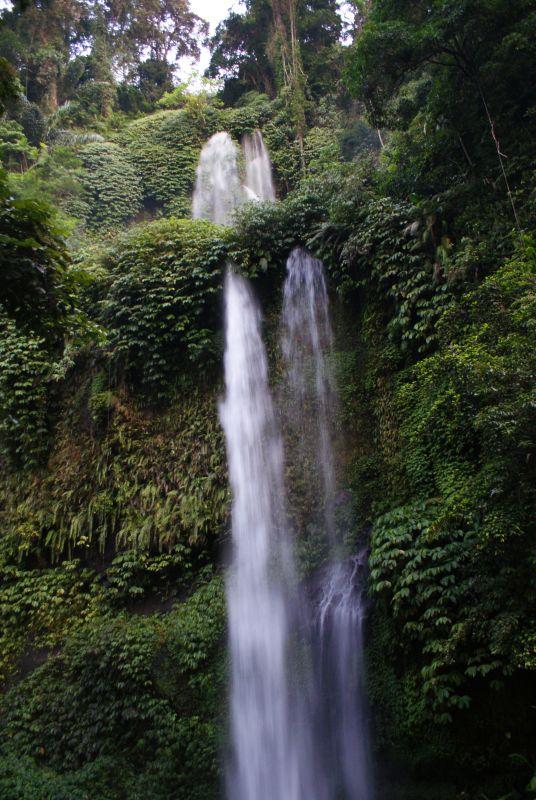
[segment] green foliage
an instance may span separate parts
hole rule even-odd
[[[133,218],[141,209],[141,190],[137,174],[122,148],[115,144],[104,142],[85,145],[80,152],[80,157],[85,168],[83,180],[87,205],[87,224],[91,230],[104,230],[116,228]]]
[[[190,198],[194,183],[196,166],[202,145],[218,128],[217,111],[210,105],[176,111],[163,111],[133,122],[117,136],[118,143],[130,159],[141,182],[144,200],[150,208],[163,209],[182,216],[189,215]]]
[[[87,383],[82,385],[75,400],[80,405],[65,410],[57,432],[46,475],[35,474],[6,476],[1,488],[3,507],[1,516],[4,528],[24,545],[57,559],[65,552],[88,556],[93,553],[125,548],[166,550],[178,543],[199,549],[215,538],[228,513],[228,495],[222,437],[217,417],[215,396],[207,389],[204,398],[192,390],[184,399],[177,398],[173,407],[165,414],[155,415],[134,407],[131,400],[115,393],[106,399],[106,407],[99,422],[102,431],[97,439],[92,424],[89,428],[87,403],[93,396]]]
[[[465,296],[457,307],[453,307],[440,323],[440,351],[412,368],[401,384],[398,393],[408,476],[415,491],[438,491],[447,494],[457,491],[460,481],[483,481],[477,495],[486,506],[506,504],[511,525],[533,502],[531,491],[533,428],[532,388],[536,367],[533,354],[534,334],[532,319],[534,304],[534,249],[529,245],[527,250],[512,259],[478,288]]]
[[[74,773],[60,776],[52,770],[39,766],[32,758],[7,756],[0,759],[0,791],[6,800],[86,800],[88,796],[87,791],[91,787],[91,800],[119,800],[121,789],[117,780],[117,766],[115,760],[101,758]]]
[[[111,275],[111,286],[102,308],[102,317],[109,329],[109,340],[116,361],[124,364],[129,381],[158,399],[163,399],[186,368],[199,367],[206,372],[216,352],[216,334],[219,329],[219,297],[230,232],[209,222],[169,219],[137,228],[121,238],[106,257],[106,263]]]
[[[273,165],[275,178],[278,186],[282,191],[287,192],[295,188],[302,176],[302,168],[299,144],[296,139],[296,132],[284,98],[276,104],[277,113],[265,124],[262,131]]]
[[[283,273],[283,268],[290,251],[294,246],[306,244],[312,228],[318,222],[323,210],[320,204],[321,199],[315,190],[304,187],[301,191],[297,191],[287,196],[284,201],[277,203],[252,203],[246,205],[236,213],[236,236],[233,254],[235,261],[244,265],[251,275],[273,268],[280,277]]]
[[[47,382],[50,372],[50,359],[44,338],[29,335],[17,329],[15,323],[4,314],[0,317],[0,452],[12,466],[34,466],[41,461],[46,452],[48,431]]]
[[[69,260],[64,243],[56,227],[51,208],[44,203],[32,200],[16,199],[8,195],[4,182],[0,175],[0,268],[3,277],[0,301],[6,312],[20,324],[28,326],[51,337],[55,337],[71,310],[73,301],[73,283],[68,273]]]
[[[46,124],[44,116],[37,104],[29,102],[24,97],[19,100],[19,106],[16,110],[15,115],[22,128],[25,135],[32,146],[37,147],[44,141],[46,133]]]
[[[212,54],[209,73],[212,77],[221,77],[225,80],[223,96],[226,101],[232,103],[249,91],[262,91],[271,97],[284,84],[285,74],[291,67],[285,59],[289,56],[291,35],[297,39],[291,45],[302,50],[303,76],[307,76],[307,92],[316,100],[331,89],[334,78],[337,74],[337,46],[340,36],[342,24],[334,0],[318,0],[313,4],[298,1],[293,7],[294,12],[292,25],[288,6],[263,0],[250,0],[242,13],[233,12],[219,25],[211,42]]]
[[[511,752],[530,756],[530,677],[534,667],[534,428],[534,244],[528,236],[517,246],[502,166],[524,229],[534,222],[534,18],[527,3],[376,0],[357,4],[368,20],[348,54],[348,80],[375,126],[383,123],[385,148],[340,87],[338,25],[332,2],[297,4],[303,76],[289,88],[282,63],[287,32],[274,30],[274,4],[256,0],[227,19],[216,34],[211,71],[225,77],[224,99],[241,97],[233,108],[208,95],[172,88],[169,64],[159,55],[170,31],[150,24],[151,58],[140,64],[129,20],[113,42],[107,20],[97,43],[92,19],[84,22],[91,52],[82,56],[69,2],[62,17],[72,54],[58,35],[57,0],[45,20],[41,10],[15,8],[0,35],[0,49],[20,65],[30,101],[21,100],[14,73],[1,132],[4,163],[12,170],[0,210],[0,254],[3,275],[0,388],[0,432],[4,470],[0,482],[0,669],[6,684],[0,715],[0,795],[8,800],[203,800],[215,794],[222,690],[224,610],[220,578],[203,585],[199,569],[215,559],[230,507],[215,376],[221,351],[221,282],[227,259],[252,277],[267,309],[276,307],[287,253],[299,243],[325,259],[335,302],[343,467],[360,527],[371,524],[369,682],[382,765],[395,758],[422,780],[398,791],[386,769],[385,797],[503,797],[529,783],[528,763],[518,772],[507,765]],[[137,216],[187,216],[200,148],[219,129],[236,139],[260,127],[272,158],[280,202],[247,205],[237,213],[235,230],[170,217],[116,234]],[[326,556],[316,532],[298,526],[298,553],[308,568]],[[111,114],[116,91],[110,65],[120,38],[132,69],[116,94],[121,113]],[[70,218],[76,266],[72,267],[45,199]],[[24,53],[23,15],[28,24],[46,23],[43,47]],[[291,512],[299,513],[312,487],[293,485]],[[80,341],[81,307],[99,335]],[[34,101],[50,110],[67,99],[48,119],[45,148],[45,122]],[[341,523],[351,542],[359,527],[346,516]],[[271,316],[267,344],[275,349]],[[287,87],[274,100],[276,83]]]
[[[304,149],[306,166],[309,173],[318,173],[324,171],[340,160],[340,150],[338,138],[338,131],[327,127],[317,127],[311,129],[307,134],[304,141]]]
[[[27,169],[31,162],[37,159],[38,152],[37,148],[31,146],[23,131],[22,127],[18,122],[6,120],[0,123],[0,158],[4,167],[8,169]]]
[[[176,797],[198,799],[212,792],[217,775],[218,737],[217,723],[222,674],[221,644],[224,618],[224,604],[221,580],[216,577],[204,585],[185,603],[175,605],[170,614],[128,615],[93,614],[69,636],[61,647],[4,697],[1,739],[0,780],[14,780],[13,757],[22,758],[31,766],[29,774],[34,782],[93,792],[92,780],[97,778],[97,790],[111,792],[104,797],[146,797],[163,800],[172,789]],[[102,768],[112,758],[114,762],[113,776],[104,777]]]
[[[449,529],[445,532],[433,528],[434,509],[421,505],[394,510],[376,520],[371,542],[371,587],[374,592],[386,595],[402,639],[421,643],[425,664],[421,670],[422,689],[424,700],[430,703],[439,721],[450,721],[449,709],[469,707],[470,698],[467,687],[467,677],[505,669],[500,659],[484,659],[485,649],[475,649],[464,676],[464,667],[467,662],[467,653],[460,653],[461,646],[469,647],[472,636],[471,614],[466,605],[475,589],[467,564],[475,548],[475,533]]]
[[[437,327],[436,351],[400,373],[397,361],[389,360],[386,343],[380,361],[376,352],[368,369],[376,425],[378,489],[374,499],[377,509],[391,509],[375,519],[371,539],[371,589],[376,599],[371,644],[371,685],[383,748],[394,750],[422,774],[424,763],[431,776],[447,752],[446,775],[455,758],[467,779],[475,773],[475,760],[486,758],[481,742],[492,742],[487,779],[504,788],[520,778],[509,777],[508,754],[513,750],[526,753],[529,721],[525,682],[533,669],[535,597],[531,578],[535,561],[534,494],[534,309],[534,248],[530,240],[493,274],[446,308]],[[372,324],[368,345],[381,336]],[[437,722],[447,725],[444,735],[437,732]],[[517,732],[505,740],[504,731],[514,727]]]
[[[89,206],[85,195],[84,184],[85,172],[82,161],[71,146],[55,144],[51,147],[42,148],[37,162],[23,174],[10,174],[10,185],[15,196],[22,200],[36,200],[45,201],[56,208],[61,220],[61,226],[67,230],[73,227],[73,218],[83,222],[89,217]]]
[[[476,179],[482,192],[492,183],[495,195],[500,195],[505,205],[510,202],[503,169],[511,185],[521,186],[525,169],[532,170],[533,157],[534,81],[526,77],[534,74],[534,33],[536,29],[536,16],[529,0],[517,3],[513,14],[509,3],[498,0],[459,1],[430,4],[416,0],[410,2],[377,0],[372,3],[368,21],[348,56],[347,77],[350,88],[365,103],[373,123],[404,131],[390,157],[393,163],[392,176],[402,197],[409,192],[431,194],[450,189],[454,184]],[[518,212],[522,225],[529,226],[531,221]],[[510,208],[510,226],[515,222]]]
[[[13,105],[17,100],[22,87],[21,86],[14,68],[6,58],[0,56],[0,112],[3,114],[7,107]]]
[[[165,93],[157,102],[158,107],[166,110],[185,108],[192,116],[199,115],[204,112],[206,106],[221,107],[221,100],[215,96],[220,83],[217,80],[206,77],[198,78],[201,88],[196,88],[192,91],[191,81],[177,85],[170,91]]]
[[[90,581],[93,575],[90,570],[81,568],[77,561],[65,562],[57,569],[26,569],[5,562],[0,568],[1,581],[0,596],[2,631],[0,640],[2,656],[0,664],[0,683],[3,684],[19,670],[28,671],[38,666],[59,643],[67,632],[87,617],[91,607]],[[26,537],[27,532],[19,529],[17,546],[22,550],[32,544]]]

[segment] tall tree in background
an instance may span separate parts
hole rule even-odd
[[[333,68],[337,57],[342,25],[335,0],[246,0],[243,14],[232,13],[218,28],[211,42],[212,56],[209,71],[210,77],[222,77],[225,81],[225,99],[231,101],[248,90],[263,91],[271,96],[284,86],[303,84],[304,90],[313,100],[333,89]]]
[[[532,0],[437,0],[372,0],[368,17],[349,56],[347,74],[350,89],[366,104],[370,119],[377,125],[408,132],[418,148],[411,172],[418,177],[413,186],[420,191],[439,191],[449,185],[456,174],[471,173],[505,187],[515,209],[510,182],[531,168],[528,145],[533,137],[536,76],[536,13]]]
[[[207,24],[191,11],[188,0],[92,0],[92,12],[108,39],[109,50],[112,55],[114,68],[129,74],[135,73],[141,65],[149,61],[172,66],[183,56],[198,56],[200,51],[199,46],[208,29]]]
[[[0,36],[0,53],[17,69],[28,98],[39,103],[46,112],[54,112],[60,103],[71,98],[78,85],[89,80],[112,83],[115,76],[122,75],[127,81],[159,87],[161,93],[168,88],[178,59],[185,55],[198,56],[201,39],[207,34],[207,24],[191,11],[188,0],[34,0],[34,2],[16,3],[12,10],[3,12]]]
[[[84,0],[43,0],[27,4],[16,3],[11,11],[4,11],[0,38],[0,53],[17,69],[23,86],[29,99],[40,102],[46,112],[56,111],[60,95],[60,83],[70,59],[76,55],[78,48],[87,43],[89,9]]]
[[[264,93],[272,98],[276,93],[276,82],[272,59],[268,56],[267,47],[273,25],[273,15],[269,0],[246,0],[244,13],[231,12],[225,20],[219,24],[210,43],[212,55],[208,73],[211,78],[219,77],[225,79],[224,98],[227,102],[232,102],[243,93],[252,90]]]

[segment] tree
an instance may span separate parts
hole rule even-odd
[[[262,92],[273,98],[276,91],[275,75],[272,62],[267,51],[269,36],[273,23],[272,9],[268,0],[247,0],[245,13],[232,12],[218,27],[210,43],[212,56],[207,75],[214,78],[220,77],[225,79],[224,100],[231,102],[241,94],[251,90]]]
[[[515,207],[510,190],[510,178],[516,166],[513,157],[522,158],[532,137],[533,116],[528,111],[536,105],[535,55],[536,13],[530,0],[518,0],[513,4],[507,0],[373,0],[367,20],[357,38],[348,60],[347,77],[350,88],[366,105],[369,116],[375,125],[412,132],[414,141],[424,129],[429,158],[419,156],[420,168],[429,171],[430,161],[443,162],[445,169],[440,182],[444,185],[453,172],[476,172],[489,181],[495,180],[495,172],[505,183],[517,219]]]
[[[74,98],[81,85],[90,81],[113,85],[113,75],[120,73],[131,83],[147,86],[147,78],[158,77],[158,97],[168,88],[178,60],[184,55],[195,56],[199,54],[199,43],[207,31],[207,24],[190,10],[188,0],[65,0],[36,0],[23,4],[17,3],[11,11],[5,11],[2,18],[3,28],[0,34],[0,52],[18,71],[28,99],[39,103],[46,112],[53,113],[63,101]],[[110,110],[106,100],[104,114]]]
[[[188,0],[99,0],[94,0],[93,13],[98,29],[106,39],[114,68],[134,76],[138,76],[142,64],[161,65],[160,70],[164,72],[167,64],[169,74],[182,56],[198,56],[200,43],[208,30],[208,25],[190,10]]]
[[[23,5],[15,4],[11,11],[3,12],[3,28],[0,39],[0,53],[9,60],[18,71],[28,99],[38,101],[47,112],[55,112],[61,99],[60,83],[69,59],[74,56],[79,48],[88,44],[89,7],[85,0],[43,0]]]
[[[209,71],[210,77],[223,77],[225,81],[224,99],[234,99],[242,93],[252,90],[261,91],[273,97],[281,87],[302,84],[315,99],[332,89],[334,59],[343,25],[334,0],[246,0],[244,12],[240,14],[233,12],[219,26],[211,42],[212,56]]]

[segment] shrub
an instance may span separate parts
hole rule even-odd
[[[0,300],[7,314],[16,320],[18,325],[27,326],[52,340],[57,339],[73,305],[73,281],[68,272],[69,260],[64,243],[57,229],[51,207],[44,203],[23,199],[15,199],[9,195],[0,174],[0,267],[3,277]]]
[[[14,322],[5,315],[0,315],[0,451],[12,466],[34,466],[40,462],[46,453],[48,428],[47,409],[48,390],[46,381],[50,373],[51,364],[44,339],[18,330]]]
[[[4,696],[0,745],[5,755],[0,761],[0,784],[14,774],[13,757],[26,760],[32,780],[46,784],[47,778],[58,790],[64,786],[91,791],[91,796],[118,797],[143,797],[163,800],[172,794],[179,799],[198,800],[214,793],[218,768],[218,722],[223,673],[221,648],[225,613],[221,579],[215,578],[200,587],[186,603],[176,604],[168,615],[94,614],[67,638],[65,645]],[[106,779],[101,766],[113,758],[114,774]]]

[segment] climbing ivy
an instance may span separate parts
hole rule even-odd
[[[120,146],[107,142],[98,142],[86,145],[79,151],[85,170],[82,179],[85,191],[85,199],[88,205],[86,221],[89,229],[101,231],[115,228],[134,218],[141,208],[141,189],[137,173]]]
[[[121,238],[104,260],[111,277],[110,289],[102,305],[101,318],[107,327],[114,360],[125,368],[129,382],[157,399],[163,399],[186,367],[198,366],[206,373],[217,350],[216,334],[219,330],[219,300],[224,266],[230,240],[230,231],[208,222],[169,219],[137,228]]]
[[[15,322],[4,314],[0,314],[0,448],[2,454],[12,466],[34,466],[41,461],[46,452],[48,428],[48,414],[47,401],[48,397],[47,380],[50,375],[50,359],[44,338],[29,334],[17,329]]]
[[[140,178],[144,201],[151,209],[162,209],[180,216],[187,216],[190,208],[190,198],[195,178],[195,172],[201,148],[207,138],[219,129],[217,110],[207,107],[206,112],[199,118],[193,119],[187,111],[163,111],[133,122],[116,136],[117,142],[134,167],[135,172]]]

